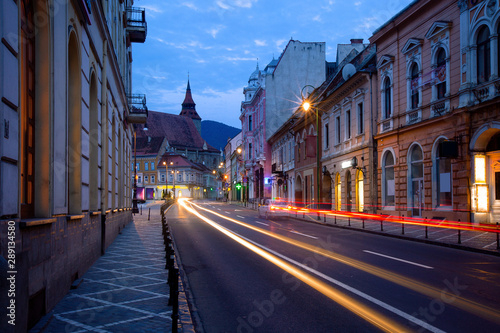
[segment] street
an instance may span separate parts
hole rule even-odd
[[[187,284],[188,294],[198,331],[211,332],[327,332],[416,331],[447,332],[498,331],[500,327],[500,261],[498,257],[408,241],[285,218],[268,220],[258,217],[257,211],[219,202],[180,200],[167,211],[167,218]]]

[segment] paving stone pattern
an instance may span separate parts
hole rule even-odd
[[[106,251],[84,275],[78,288],[71,290],[55,308],[41,320],[30,332],[167,332],[171,332],[172,321],[171,317],[172,309],[168,304],[169,294],[169,287],[167,283],[168,272],[165,268],[165,253],[161,227],[160,204],[154,204],[143,208],[143,215],[134,215],[134,221],[127,226]],[[148,222],[148,207],[151,207],[151,217]]]

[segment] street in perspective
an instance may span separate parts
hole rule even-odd
[[[153,0],[1,0],[0,11],[0,333],[117,332],[249,333],[266,332],[500,332],[500,3],[496,0],[398,0],[386,1],[208,0],[173,1]]]

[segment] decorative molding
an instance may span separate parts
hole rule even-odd
[[[391,55],[383,55],[379,60],[377,63],[377,68],[379,69],[389,64],[394,63],[394,61],[395,57]]]
[[[405,44],[401,51],[404,54],[406,54],[413,50],[414,50],[421,47],[423,43],[423,40],[421,39],[414,38],[410,38]]]
[[[450,29],[452,25],[452,22],[446,21],[438,21],[433,23],[431,27],[427,32],[425,36],[426,39],[430,39],[439,34]]]

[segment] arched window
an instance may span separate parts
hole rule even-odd
[[[436,71],[438,82],[436,86],[436,95],[437,99],[441,99],[445,97],[446,93],[446,53],[444,49],[440,48],[437,53],[436,66]]]
[[[346,211],[351,211],[352,207],[352,195],[351,190],[352,192],[351,175],[351,171],[349,170],[347,170],[345,175],[345,179],[346,187],[345,185],[346,193]]]
[[[364,208],[364,176],[362,171],[361,170],[357,170],[356,179],[356,196],[357,211],[359,212],[363,212]]]
[[[390,152],[386,152],[385,156],[384,156],[382,165],[383,167],[383,189],[382,187],[383,195],[383,206],[395,206],[395,190],[394,159],[394,155]]]
[[[411,149],[409,157],[409,163],[410,163],[408,171],[409,175],[410,204],[412,208],[412,216],[421,216],[423,205],[424,196],[423,195],[423,175],[424,173],[423,156],[422,148],[418,145],[414,145]]]
[[[490,38],[489,29],[484,25],[479,31],[477,39],[477,82],[479,83],[488,82],[490,75]]]
[[[336,204],[335,206],[336,210],[340,211],[341,209],[341,177],[337,172],[335,186],[336,186],[335,191],[335,199]]]
[[[391,89],[391,82],[389,78],[386,78],[384,84],[384,97],[383,95],[384,101],[384,119],[388,119],[392,116],[392,112]]]
[[[419,84],[418,79],[419,81],[419,71],[417,63],[413,63],[411,70],[411,109],[414,109],[418,107],[419,101],[419,90],[418,88]]]

